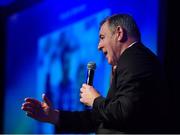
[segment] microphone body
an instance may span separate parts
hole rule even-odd
[[[87,73],[87,77],[86,84],[93,86],[93,83],[94,75],[96,67],[96,63],[92,62],[89,62],[87,65],[87,70],[88,68]]]

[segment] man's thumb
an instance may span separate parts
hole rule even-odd
[[[42,94],[42,98],[43,100],[47,105],[51,107],[52,105],[52,103],[51,102],[45,94]]]

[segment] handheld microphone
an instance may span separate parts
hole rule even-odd
[[[94,74],[96,67],[96,63],[94,62],[89,62],[87,65],[87,69],[88,69],[87,73],[87,77],[86,84],[91,85],[92,87],[93,83]]]

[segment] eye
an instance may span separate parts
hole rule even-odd
[[[106,38],[102,35],[99,36],[100,40],[104,40],[102,39]]]

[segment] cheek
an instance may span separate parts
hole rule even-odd
[[[108,52],[109,53],[110,53],[111,55],[112,51],[111,43],[109,42],[106,47],[106,48]]]
[[[109,50],[110,46],[111,45],[109,41],[105,41],[107,42],[104,42],[104,45],[107,50]]]

